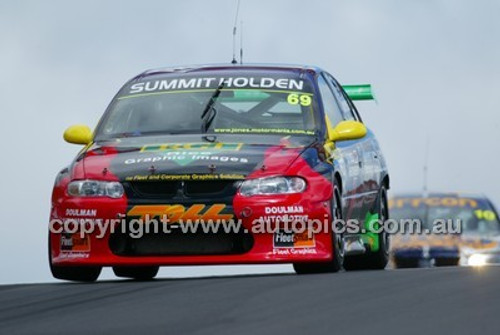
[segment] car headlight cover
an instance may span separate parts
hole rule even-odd
[[[122,184],[118,182],[113,182],[90,180],[81,180],[77,181],[69,182],[67,190],[71,196],[80,197],[102,197],[119,198],[123,196],[124,190]]]
[[[468,265],[473,266],[483,266],[487,264],[488,260],[488,255],[482,254],[472,254],[468,259]]]
[[[302,193],[306,188],[306,181],[299,177],[271,177],[269,178],[261,178],[246,180],[241,183],[239,190],[240,193],[245,196],[260,195],[285,194]]]

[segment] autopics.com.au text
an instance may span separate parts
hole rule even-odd
[[[159,217],[151,217],[145,214],[144,218],[91,219],[81,218],[52,219],[49,224],[50,233],[59,234],[63,233],[74,234],[79,233],[82,238],[89,234],[94,234],[96,238],[103,238],[109,234],[119,232],[128,234],[132,238],[141,238],[144,234],[157,233],[167,234],[177,231],[187,234],[201,232],[206,234],[229,233],[273,234],[279,231],[284,231],[303,234],[307,232],[310,238],[315,234],[332,232],[336,234],[355,234],[371,232],[378,233],[384,232],[390,234],[433,234],[437,235],[450,234],[460,234],[462,225],[459,219],[437,219],[429,225],[418,219],[390,220],[371,220],[364,222],[353,219],[345,220],[337,219],[332,222],[327,216],[322,220],[318,219],[296,220],[288,220],[286,216],[279,220],[271,220],[259,219],[253,220],[251,225],[244,225],[242,220],[180,220],[172,223],[167,216]]]

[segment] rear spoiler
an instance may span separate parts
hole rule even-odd
[[[342,86],[346,93],[352,101],[353,100],[375,100],[375,98],[372,89],[371,84],[361,84],[357,85],[344,85]]]

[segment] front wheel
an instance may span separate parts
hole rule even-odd
[[[396,269],[413,268],[418,268],[419,266],[420,260],[417,258],[397,258],[394,260],[394,264]]]
[[[128,278],[141,281],[152,280],[157,274],[159,270],[159,266],[139,266],[135,267],[119,266],[114,266],[113,269],[114,274],[118,277]]]
[[[86,282],[93,282],[97,280],[100,274],[102,267],[97,267],[91,266],[85,267],[81,266],[77,267],[73,266],[55,266],[51,264],[51,271],[54,278],[64,280]]]
[[[342,269],[344,260],[344,250],[343,235],[335,233],[339,230],[332,231],[332,251],[333,253],[331,262],[319,263],[293,263],[294,271],[298,274],[325,273],[332,272],[337,272]],[[342,211],[340,193],[337,183],[334,183],[334,190],[332,202],[332,224],[338,220],[342,219]]]
[[[434,265],[438,267],[447,266],[458,266],[459,264],[460,259],[458,258],[435,258],[435,262]]]

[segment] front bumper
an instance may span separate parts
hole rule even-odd
[[[241,220],[242,228],[247,230],[251,242],[247,243],[245,248],[232,253],[223,248],[210,254],[203,254],[203,247],[199,247],[199,254],[175,252],[167,248],[166,254],[136,254],[119,253],[113,246],[114,233],[110,231],[111,222],[106,230],[99,230],[94,223],[94,232],[86,234],[83,240],[78,232],[71,234],[65,229],[50,233],[50,249],[52,264],[57,265],[131,266],[144,265],[199,265],[307,262],[326,262],[332,260],[332,248],[331,233],[324,230],[313,235],[312,240],[294,242],[285,239],[290,236],[275,236],[282,231],[254,232],[255,221],[260,222],[266,218],[269,223],[270,217],[274,220],[290,208],[295,208],[297,213],[286,214],[323,222],[329,222],[331,199],[319,200],[306,194],[297,194],[272,197],[267,196],[246,198],[236,195],[231,204],[227,205],[226,211],[234,213],[235,219]],[[130,218],[127,214],[133,206],[124,199],[94,198],[90,199],[65,197],[53,205],[51,219],[63,221],[67,219],[88,220],[95,222],[101,221],[104,228],[106,220],[110,222],[121,218],[128,222]],[[188,202],[184,207],[189,208],[194,204]],[[227,238],[224,243],[232,243]],[[208,207],[212,204],[204,204]]]

